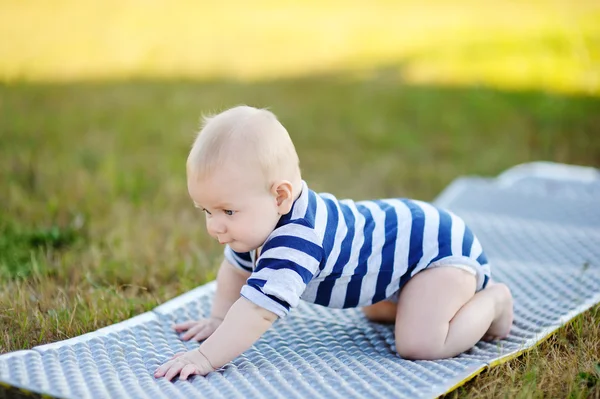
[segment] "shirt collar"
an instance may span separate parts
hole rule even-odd
[[[308,205],[309,199],[309,190],[305,181],[302,179],[301,189],[299,197],[295,200],[289,212],[281,217],[278,226],[279,226],[291,220],[302,218],[305,216]]]

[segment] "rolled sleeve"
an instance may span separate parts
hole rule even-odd
[[[254,286],[248,285],[243,286],[240,294],[251,302],[267,310],[272,312],[281,318],[285,317],[289,313],[290,309],[289,305],[282,302],[271,296],[265,294],[258,288]]]

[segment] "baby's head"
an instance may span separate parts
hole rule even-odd
[[[187,175],[188,191],[195,205],[205,211],[208,232],[222,243],[228,243],[236,252],[246,252],[260,247],[276,226],[280,216],[288,213],[301,190],[301,177],[297,153],[287,131],[271,111],[245,106],[238,106],[211,117],[204,118],[204,124],[194,143],[187,160]]]

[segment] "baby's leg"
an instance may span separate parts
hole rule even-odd
[[[462,269],[451,267],[438,267],[422,271],[409,280],[400,292],[398,303],[395,330],[396,347],[398,354],[404,358],[430,360],[453,357],[471,348],[485,335],[489,338],[502,338],[508,335],[512,322],[513,312],[512,297],[508,288],[503,284],[493,284],[476,293],[476,280],[474,276]]]
[[[396,303],[385,300],[363,307],[362,310],[367,318],[371,321],[381,323],[391,324],[395,322],[396,318],[396,313],[397,307]]]

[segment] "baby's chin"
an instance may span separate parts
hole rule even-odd
[[[250,252],[255,250],[256,248],[252,246],[236,241],[235,241],[228,243],[228,244],[233,251],[240,253]]]

